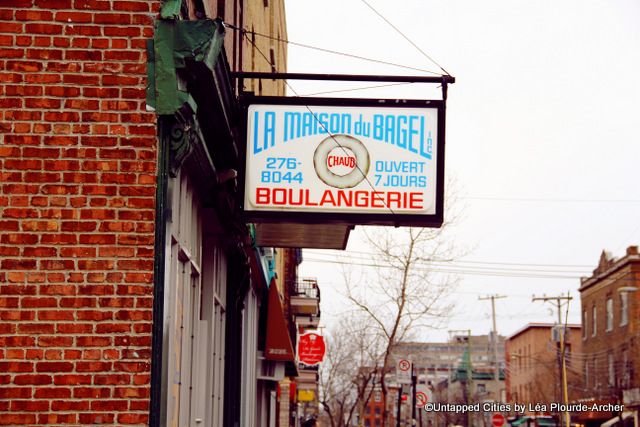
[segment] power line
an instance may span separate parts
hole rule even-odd
[[[631,237],[633,238],[638,230],[640,230],[640,224],[638,224],[632,232],[627,234],[625,237]],[[615,252],[618,252],[624,248],[625,244],[623,241],[616,249]]]
[[[578,199],[556,198],[531,198],[489,197],[479,196],[475,197],[471,196],[472,197],[460,197],[461,199],[468,200],[494,201],[515,202],[527,202],[536,203],[540,202],[547,203],[640,203],[640,199]]]
[[[357,91],[362,90],[375,89],[394,86],[406,85],[415,84],[415,82],[404,82],[400,83],[395,83],[380,85],[361,87],[353,88],[338,90],[325,91],[302,95],[303,96],[313,96],[329,94]]]
[[[553,270],[535,270],[513,269],[495,269],[476,267],[469,267],[461,265],[437,265],[426,262],[416,264],[416,270],[426,272],[461,275],[469,275],[499,277],[509,277],[533,279],[553,279],[572,280],[576,281],[582,279],[586,276],[575,274],[591,274],[587,272]],[[381,263],[375,260],[370,255],[367,257],[348,257],[342,256],[337,259],[316,258],[303,256],[303,261],[323,263],[339,265],[349,265],[363,267],[369,267],[381,269],[396,269],[399,267],[389,264]],[[624,282],[637,283],[636,279],[632,277],[615,279],[618,282]],[[615,280],[613,279],[602,279],[605,280]]]
[[[435,259],[431,262],[438,263],[483,264],[494,265],[526,266],[537,267],[581,268],[588,269],[592,269],[594,265],[588,264],[555,264],[533,263],[508,262],[496,261],[472,260],[463,260],[457,261],[441,259]],[[329,254],[342,257],[345,255],[356,254],[360,254],[370,258],[372,253],[368,252],[351,250],[330,250],[308,249],[304,249],[304,253],[315,252],[320,255]]]
[[[449,269],[457,269],[477,271],[524,274],[537,274],[552,273],[576,275],[587,274],[587,272],[582,270],[570,270],[548,269],[509,268],[497,267],[475,266],[470,266],[454,263],[441,263],[425,261],[420,264],[425,268],[429,267]],[[355,263],[372,260],[372,256],[366,257],[354,257],[346,255],[348,256],[338,257],[344,260],[352,261]],[[317,260],[320,259],[330,261],[336,258],[323,258],[320,254],[320,258],[313,258]]]
[[[573,278],[577,279],[583,276],[575,275],[583,273],[579,271],[553,270],[510,269],[506,268],[474,267],[453,264],[445,265],[427,262],[416,263],[419,269],[426,270],[446,272],[471,272],[480,274],[484,273],[486,274],[495,273],[495,275],[534,276]],[[316,258],[304,257],[303,260],[321,262],[383,267],[394,268],[393,265],[374,260],[370,257],[342,257],[337,258]]]
[[[260,33],[244,28],[233,25],[225,22],[225,26],[234,30],[242,32],[244,34],[250,34],[276,41],[280,43],[284,43],[308,49],[320,51],[326,53],[347,57],[364,61],[386,65],[392,66],[400,68],[432,74],[439,76],[443,74],[433,71],[419,68],[377,59],[369,58],[354,54],[310,45],[291,41],[287,39],[283,39],[265,34]]]
[[[426,266],[416,267],[417,270],[426,271],[437,273],[486,276],[503,277],[514,277],[536,279],[555,279],[576,280],[580,279],[580,276],[558,275],[548,274],[520,273],[516,273],[489,271],[463,270],[437,268],[430,268]],[[393,269],[394,266],[362,261],[356,261],[352,260],[348,261],[322,259],[304,258],[308,261],[341,265],[356,265],[366,267],[370,267],[388,269]]]
[[[523,313],[521,312],[517,315],[511,315],[507,314],[503,315],[497,315],[497,317],[502,318],[510,319],[529,318],[537,316],[541,313],[537,311]],[[478,296],[485,295],[485,293],[480,291],[476,292],[460,290],[452,290],[448,292],[453,295],[469,295]],[[531,295],[529,294],[510,293],[507,295],[509,298],[524,299],[530,300]],[[344,283],[340,283],[331,281],[322,281],[323,286],[330,287],[335,287],[342,286]],[[341,292],[334,289],[331,289],[335,292]]]
[[[576,274],[588,274],[587,266],[578,269],[570,266],[565,267],[560,265],[556,265],[552,268],[539,268],[547,265],[535,264],[531,264],[538,267],[532,267],[525,265],[518,267],[517,264],[507,264],[493,263],[469,265],[465,265],[467,262],[451,261],[425,260],[419,263],[424,266],[430,266],[443,268],[468,269],[483,271],[483,270],[500,272],[527,273],[532,273],[536,274],[545,273]],[[318,251],[305,251],[305,255],[311,252],[312,256],[320,257],[320,259],[327,259],[324,257],[332,257],[327,260],[337,259],[342,260],[351,260],[355,263],[364,261],[368,262],[374,260],[375,255],[370,253],[349,251],[341,253],[325,253]],[[501,265],[509,265],[505,268]],[[308,258],[303,255],[303,259]]]
[[[415,43],[398,28],[392,23],[383,15],[379,12],[365,0],[360,0],[368,7],[377,15],[382,19],[389,25],[406,40],[420,52],[420,53],[437,66],[447,75],[451,75],[443,67],[430,56],[425,52]]]

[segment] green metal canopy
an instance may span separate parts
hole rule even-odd
[[[214,171],[212,178],[203,178],[203,182],[218,183],[216,171],[236,171],[240,168],[236,131],[239,108],[235,97],[224,47],[225,27],[221,19],[184,20],[178,19],[173,14],[175,3],[167,0],[162,8],[164,18],[155,22],[154,38],[147,43],[148,66],[147,103],[148,110],[154,110],[159,117],[173,117],[180,123],[178,129],[164,133],[183,137],[171,143],[171,171],[175,171],[196,147],[200,152],[198,159],[201,169]],[[212,173],[203,173],[206,177]]]
[[[156,20],[155,26],[154,39],[149,41],[147,46],[148,64],[147,105],[152,108],[160,115],[173,114],[186,103],[190,104],[196,112],[196,104],[187,91],[186,87],[180,87],[178,73],[186,68],[188,61],[200,62],[205,65],[209,70],[213,70],[223,49],[224,33],[224,26],[220,20],[195,20],[191,21],[170,19]]]

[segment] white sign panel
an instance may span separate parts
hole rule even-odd
[[[248,107],[245,196],[244,207],[248,213],[260,211],[363,214],[435,215],[437,198],[438,118],[440,110],[436,107],[381,107],[306,105],[269,105],[253,104]]]
[[[399,359],[396,366],[396,381],[400,384],[411,384],[412,380],[411,378],[412,372],[412,362],[406,359]]]

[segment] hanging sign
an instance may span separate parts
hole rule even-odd
[[[315,398],[315,392],[316,391],[312,390],[299,389],[298,392],[298,402],[312,402]]]
[[[257,222],[286,218],[291,222],[309,223],[327,221],[356,224],[439,226],[442,222],[443,164],[444,154],[443,129],[444,114],[442,101],[412,101],[276,98],[256,97],[247,108],[247,134],[244,209],[248,217]]]
[[[322,362],[326,351],[326,348],[323,336],[312,332],[307,332],[299,336],[297,350],[298,348],[298,360],[303,364],[311,366],[317,365]]]

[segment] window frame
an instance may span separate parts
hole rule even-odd
[[[620,317],[621,315],[619,326],[626,326],[629,322],[628,310],[629,306],[628,299],[628,293],[626,292],[620,292],[619,297],[620,295]]]

